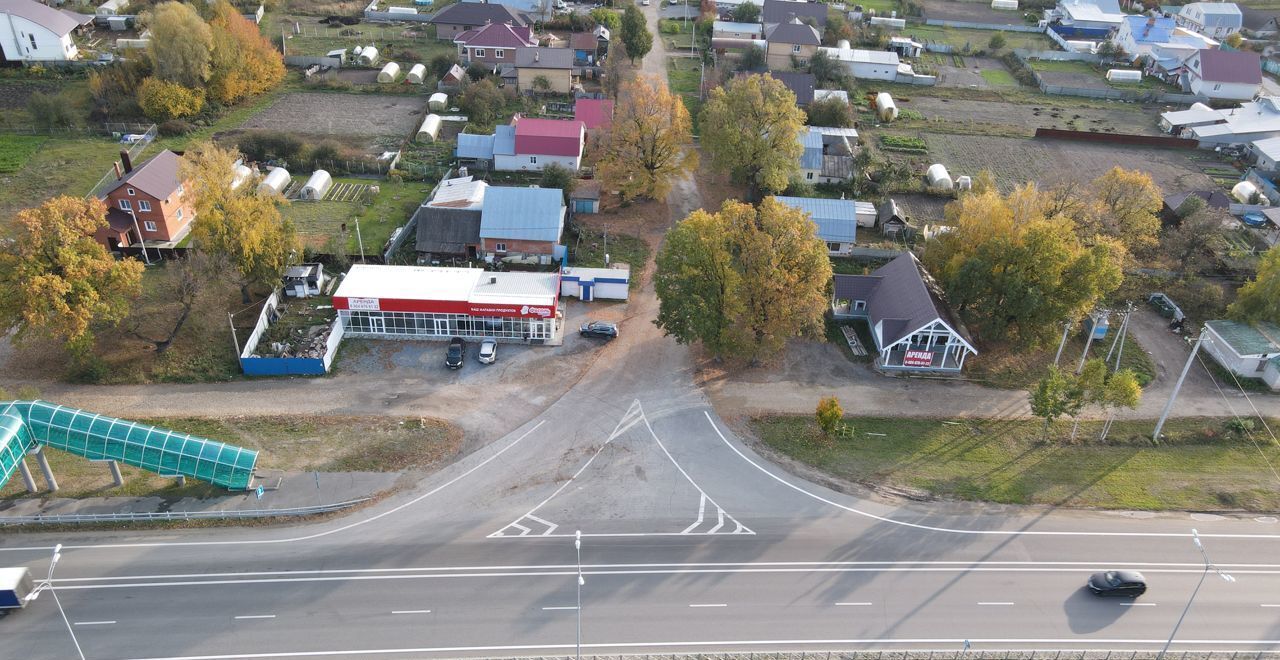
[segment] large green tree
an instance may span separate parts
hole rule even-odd
[[[147,51],[155,75],[162,80],[174,82],[192,89],[200,89],[210,76],[213,38],[211,29],[191,5],[180,2],[171,1],[158,4],[143,14],[141,20],[151,32]]]
[[[226,259],[235,271],[244,301],[250,301],[250,286],[274,287],[279,281],[284,270],[298,255],[300,248],[295,229],[291,221],[280,214],[274,199],[258,192],[254,185],[243,185],[233,190],[229,184],[233,179],[233,164],[238,156],[235,152],[207,143],[187,151],[182,168],[182,174],[194,203],[197,218],[191,233],[191,243],[195,249]]]
[[[826,290],[832,274],[825,244],[816,236],[816,226],[805,214],[769,198],[758,207],[728,200],[716,214],[697,209],[669,233],[657,258],[655,285],[660,303],[657,325],[681,343],[701,342],[714,356],[758,363],[781,353],[788,338],[821,333],[827,302]]]
[[[633,64],[636,58],[643,58],[651,50],[654,37],[648,28],[647,22],[643,14],[633,3],[629,3],[624,10],[621,22],[621,42],[625,44],[626,52]]]
[[[115,260],[94,237],[95,232],[106,225],[106,206],[95,198],[60,196],[47,201],[40,206],[19,212],[14,221],[12,238],[0,240],[0,328],[14,330],[17,340],[38,334],[61,339],[73,353],[83,353],[93,345],[93,325],[117,323],[128,314],[130,300],[140,294],[143,265],[135,259]]]
[[[759,198],[762,191],[781,192],[799,171],[799,161],[804,149],[797,139],[804,128],[805,115],[796,105],[795,95],[781,82],[765,74],[732,79],[727,85],[712,90],[700,117],[701,143],[710,158],[713,169],[729,173],[735,181],[749,186],[751,199]]]
[[[1052,338],[1065,320],[1080,318],[1104,296],[1118,288],[1123,279],[1124,246],[1112,237],[1096,235],[1081,239],[1071,218],[1045,214],[1052,200],[1030,183],[1004,197],[994,190],[964,195],[945,210],[956,229],[938,238],[925,253],[925,260],[965,319],[987,340],[1008,340],[1023,344],[1036,344]]]

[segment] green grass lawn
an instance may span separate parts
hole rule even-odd
[[[758,437],[772,449],[838,477],[870,486],[887,486],[922,491],[940,498],[1020,504],[1141,510],[1226,510],[1276,511],[1280,506],[1280,487],[1253,443],[1226,429],[1221,419],[1177,419],[1165,426],[1166,442],[1156,447],[1149,442],[1153,421],[1116,422],[1106,443],[1095,442],[1100,430],[1097,422],[1081,422],[1077,444],[1068,443],[1071,421],[1059,421],[1050,428],[1050,442],[1041,442],[1042,423],[1036,420],[946,420],[890,418],[846,418],[855,431],[848,437],[825,441],[811,416],[760,417],[751,422]],[[1280,449],[1268,440],[1259,439],[1263,451],[1271,462],[1280,461]]]
[[[667,60],[668,84],[673,93],[680,95],[691,115],[692,121],[692,130],[695,135],[699,133],[699,115],[702,105],[699,93],[699,85],[701,78],[701,71],[698,59],[674,57]]]
[[[46,140],[46,136],[30,135],[0,134],[0,174],[8,174],[20,171]]]
[[[912,25],[902,32],[904,36],[909,36],[919,41],[931,41],[947,44],[961,50],[967,45],[971,51],[988,50],[988,43],[994,34],[1003,34],[1006,44],[1001,50],[1008,50],[1020,48],[1031,50],[1052,50],[1056,47],[1049,38],[1039,33],[969,29],[927,25]]]
[[[293,221],[305,245],[316,250],[324,250],[330,238],[341,234],[341,225],[346,222],[348,234],[346,248],[348,255],[359,255],[361,242],[366,256],[379,253],[395,228],[404,225],[434,186],[433,182],[411,181],[396,183],[386,180],[349,178],[337,177],[335,183],[345,182],[379,186],[380,191],[372,203],[327,201],[294,201],[281,208],[281,213]],[[356,231],[356,218],[359,218],[359,237]]]
[[[456,455],[461,445],[461,431],[439,420],[356,417],[307,417],[273,416],[269,417],[187,418],[142,419],[138,421],[260,451],[258,465],[268,469],[318,471],[366,471],[385,472],[430,466]],[[228,492],[224,489],[192,481],[180,489],[172,479],[124,465],[120,465],[125,484],[114,488],[106,466],[56,450],[48,450],[49,461],[61,488],[56,497],[157,496],[169,498],[222,496]],[[0,499],[30,498],[20,478],[14,477],[0,492]],[[44,485],[33,462],[29,462],[39,484]],[[54,495],[45,491],[35,497],[50,497]],[[361,439],[360,443],[351,443],[353,436]]]
[[[591,268],[601,268],[606,267],[604,256],[607,252],[610,258],[610,263],[625,263],[631,267],[630,288],[637,289],[641,281],[641,275],[649,257],[649,246],[642,238],[627,234],[608,233],[607,242],[603,233],[592,229],[582,228],[576,233],[567,233],[565,240],[570,251],[569,260],[570,265]]]
[[[8,218],[19,210],[37,205],[54,195],[65,194],[79,196],[88,194],[96,182],[110,169],[117,158],[121,145],[110,138],[79,138],[49,137],[31,154],[24,167],[0,178],[0,217]]]
[[[988,83],[994,86],[1000,86],[1015,87],[1019,84],[1015,78],[1007,71],[1003,69],[987,69],[980,72],[981,77]]]
[[[1101,81],[1116,89],[1143,90],[1180,91],[1152,77],[1145,77],[1138,83],[1113,83],[1106,80],[1106,71],[1089,63],[1080,61],[1059,61],[1031,60],[1029,64],[1033,70],[1040,72],[1074,73],[1095,76]]]

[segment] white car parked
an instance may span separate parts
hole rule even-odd
[[[490,337],[482,340],[480,344],[477,356],[478,361],[483,364],[493,364],[496,360],[496,354],[497,342],[495,338]]]

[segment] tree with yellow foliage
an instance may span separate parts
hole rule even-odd
[[[612,125],[603,142],[603,154],[599,166],[602,181],[608,189],[620,191],[624,200],[644,197],[663,200],[671,188],[673,180],[697,166],[697,152],[688,147],[691,141],[691,118],[682,100],[670,92],[665,80],[653,75],[643,75],[623,86],[614,114]]]
[[[1093,181],[1091,185],[1092,196],[1097,205],[1096,210],[1084,219],[1077,219],[1084,227],[1118,239],[1132,252],[1155,246],[1161,225],[1158,215],[1163,205],[1162,194],[1148,173],[1138,170],[1127,170],[1117,166]]]
[[[155,76],[162,80],[177,83],[188,88],[199,88],[208,80],[211,70],[212,30],[192,6],[181,2],[170,1],[158,4],[141,15],[140,22],[152,32],[147,51]]]
[[[234,163],[238,156],[235,152],[207,143],[186,152],[181,172],[183,180],[189,182],[188,193],[192,197],[197,217],[191,233],[191,245],[197,250],[225,257],[237,273],[243,300],[250,302],[249,288],[253,286],[275,286],[285,269],[296,257],[300,248],[294,225],[280,214],[274,199],[258,192],[255,186],[246,184],[232,190],[230,184],[234,177]]]
[[[140,294],[143,265],[135,259],[115,260],[94,237],[95,232],[106,225],[106,205],[96,198],[58,196],[37,207],[21,211],[16,216],[12,241],[0,242],[0,328],[14,329],[19,340],[35,334],[60,338],[73,353],[83,354],[93,346],[93,325],[117,323],[128,314],[130,300]]]
[[[1109,236],[1095,235],[1082,240],[1072,219],[1059,214],[1050,214],[1054,198],[1028,183],[1003,196],[992,188],[978,194],[967,194],[947,206],[946,216],[956,227],[927,248],[924,259],[964,318],[986,339],[1034,345],[1053,337],[1064,320],[1079,318],[1105,296],[1118,288],[1123,279],[1122,265],[1127,253],[1122,242]]]
[[[209,23],[212,32],[211,63],[208,85],[209,97],[223,104],[232,104],[272,89],[283,79],[285,72],[282,56],[262,35],[257,26],[248,20],[226,0],[220,0],[214,5]]]
[[[148,117],[157,121],[164,121],[192,116],[200,112],[204,104],[204,94],[202,89],[189,88],[175,82],[166,81],[155,77],[149,77],[143,80],[137,92],[139,106]]]

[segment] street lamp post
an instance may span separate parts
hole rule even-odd
[[[54,570],[61,557],[62,544],[57,544],[53,550],[46,580],[41,584],[25,599],[29,602],[36,600],[42,591],[46,588],[52,594],[73,642],[80,660],[85,660],[85,656],[74,633],[73,629],[56,593],[52,580]]]
[[[1204,561],[1204,570],[1201,577],[1191,595],[1163,648],[1155,660],[1162,660],[1169,649],[1194,600],[1211,569],[1226,582],[1230,583],[1235,581],[1234,577],[1215,566],[1211,561],[1199,537],[1196,529],[1192,529],[1192,538]]]
[[[581,592],[584,581],[581,565],[581,532],[579,530],[575,532],[575,539],[574,543],[577,556],[577,605],[576,609],[577,619],[576,642],[576,659],[580,660],[581,656],[581,623],[582,617],[581,613],[582,609]]]

